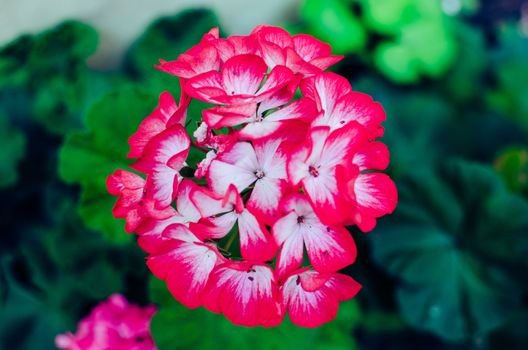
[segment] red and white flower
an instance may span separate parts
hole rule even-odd
[[[190,146],[190,139],[185,130],[180,124],[176,124],[153,137],[146,146],[140,159],[131,166],[134,170],[148,174],[146,186],[147,194],[154,200],[158,207],[165,208],[169,206],[176,196],[178,185],[182,178],[179,173],[184,164],[188,154]]]
[[[252,186],[252,191],[246,205],[267,224],[271,223],[276,216],[278,209],[277,204],[281,199],[288,186],[286,172],[286,156],[280,148],[282,139],[270,139],[255,143],[253,145],[248,142],[238,142],[232,148],[215,158],[211,163],[207,177],[210,187],[217,193],[222,194],[226,192],[229,186],[234,185],[241,192]]]
[[[319,326],[334,319],[337,313],[339,303],[355,296],[362,286],[349,276],[337,273],[322,273],[305,268],[296,272],[288,277],[280,289],[281,302],[283,306],[287,311],[292,322],[297,325],[311,328]]]
[[[273,239],[264,224],[258,220],[250,209],[244,207],[243,201],[234,185],[230,185],[226,191],[224,196],[220,196],[214,193],[204,189],[198,188],[191,194],[191,199],[202,215],[202,219],[196,224],[190,226],[202,239],[218,239],[222,238],[229,233],[236,223],[238,229],[240,241],[240,249],[242,257],[247,260],[258,261],[270,261],[277,251],[277,247]]]
[[[334,319],[340,302],[354,297],[361,286],[350,277],[337,272],[356,261],[356,245],[345,225],[356,225],[365,232],[373,229],[378,218],[393,211],[397,202],[397,192],[393,181],[383,172],[389,164],[388,148],[376,138],[383,136],[385,115],[381,105],[367,95],[354,91],[345,77],[323,71],[343,58],[331,54],[330,46],[306,34],[292,35],[280,28],[260,25],[250,35],[220,38],[218,27],[206,33],[199,43],[173,61],[161,61],[159,69],[179,78],[182,89],[179,105],[167,91],[161,94],[157,108],[140,124],[136,133],[129,138],[130,157],[138,160],[130,166],[140,175],[120,169],[107,178],[108,191],[118,198],[113,211],[115,217],[126,219],[126,231],[137,233],[139,246],[148,253],[147,264],[155,276],[165,281],[175,299],[190,308],[203,306],[213,312],[220,313],[237,325],[270,327],[279,325],[287,312],[294,325],[315,327]],[[185,130],[196,123],[186,123],[187,110],[193,98],[213,105],[205,108],[191,139]],[[195,155],[201,151],[204,157],[196,159]]]
[[[167,238],[155,254],[148,257],[147,264],[155,276],[166,281],[168,289],[177,300],[189,308],[195,308],[202,305],[202,297],[210,275],[215,266],[219,264],[225,260],[218,251],[215,245],[211,243],[205,243],[198,239],[185,225],[179,224],[168,226],[162,234]]]
[[[341,76],[331,72],[325,72],[303,80],[301,87],[302,93],[316,102],[319,113],[312,123],[313,127],[320,126],[329,126],[331,131],[342,127],[352,121],[357,122],[365,128],[370,140],[383,136],[384,130],[381,124],[386,118],[384,110],[378,102],[374,102],[370,96],[366,94],[352,91],[350,84],[346,79]]]
[[[267,63],[270,67],[281,66],[289,67],[294,72],[307,76],[319,73],[342,59],[342,56],[331,56],[331,46],[322,42],[309,35],[303,34],[296,35],[292,37],[283,29],[271,26],[261,25],[253,30],[252,35],[257,37],[262,55]]]
[[[279,302],[278,288],[272,271],[270,267],[261,263],[245,262],[234,262],[230,261],[218,266],[211,276],[204,299],[204,306],[209,310],[216,313],[222,313],[234,324],[246,326],[276,326],[280,324],[283,316]]]
[[[272,233],[277,243],[281,248],[277,261],[277,274],[281,276],[300,267],[303,259],[303,254],[305,246],[311,264],[319,272],[330,272],[337,271],[353,263],[356,257],[356,246],[349,232],[342,226],[329,226],[322,223],[315,213],[307,199],[302,194],[293,194],[284,199],[280,207],[287,214],[276,221],[272,228]]]
[[[325,224],[341,224],[345,222],[350,209],[339,191],[340,186],[336,173],[339,166],[349,169],[354,152],[365,143],[365,131],[359,124],[350,122],[347,126],[331,132],[330,127],[316,127],[311,129],[308,140],[295,152],[291,153],[288,163],[288,178],[294,186],[301,185],[318,215]]]

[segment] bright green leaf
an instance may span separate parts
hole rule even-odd
[[[301,10],[301,16],[308,25],[310,31],[319,39],[328,42],[336,53],[341,54],[360,51],[366,44],[366,33],[358,18],[349,10],[348,1],[330,0],[305,0]]]
[[[111,212],[112,203],[115,199],[106,193],[106,177],[117,169],[126,169],[130,163],[125,157],[129,150],[127,140],[135,131],[140,122],[156,107],[156,98],[135,88],[129,87],[107,95],[91,107],[86,116],[86,131],[73,132],[67,137],[59,155],[59,173],[62,179],[68,183],[80,184],[82,188],[81,201],[79,211],[87,226],[93,229],[101,230],[107,238],[115,242],[129,241],[123,229],[123,224],[112,217]]]

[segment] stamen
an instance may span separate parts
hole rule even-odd
[[[265,173],[261,170],[260,169],[256,171],[255,170],[254,174],[257,178],[258,179],[262,179],[265,175]]]
[[[313,166],[309,166],[309,169],[308,169],[311,176],[316,177],[320,176],[319,175],[319,173],[318,168],[317,168]]]

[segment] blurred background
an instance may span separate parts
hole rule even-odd
[[[0,0],[0,349],[53,349],[54,335],[70,330],[100,301],[118,291],[137,304],[157,303],[160,309],[152,323],[152,332],[160,349],[419,349],[528,349],[528,0],[381,0],[151,1]],[[365,235],[350,227],[358,246],[358,261],[344,271],[364,285],[356,299],[343,304],[335,321],[313,330],[296,328],[287,321],[273,329],[234,327],[222,317],[202,310],[188,310],[176,303],[161,282],[150,276],[134,237],[123,232],[124,223],[111,217],[114,198],[106,194],[105,179],[114,169],[126,167],[127,139],[155,105],[157,97],[164,89],[179,94],[178,80],[152,68],[159,58],[173,59],[198,41],[211,27],[220,26],[223,35],[246,34],[258,23],[281,25],[292,33],[308,33],[332,44],[334,52],[346,58],[332,69],[350,79],[354,90],[366,92],[382,103],[387,113],[385,141],[391,152],[390,174],[397,183],[401,200],[394,214],[379,221],[375,231]],[[189,116],[199,119],[199,106]]]

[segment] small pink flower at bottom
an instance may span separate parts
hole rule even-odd
[[[78,328],[75,334],[67,333],[58,335],[55,339],[55,344],[59,349],[72,350],[105,350],[116,349],[139,350],[155,350],[156,346],[150,333],[150,322],[156,310],[154,306],[149,306],[142,308],[136,305],[129,304],[125,297],[119,294],[113,294],[106,300],[97,305],[86,318],[82,319],[78,324]]]

